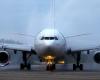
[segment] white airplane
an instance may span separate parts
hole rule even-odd
[[[9,52],[6,51],[6,49],[10,49],[15,51],[13,52],[16,53],[16,51],[22,51],[23,57],[22,56],[23,60],[23,63],[20,64],[20,68],[22,71],[25,67],[26,68],[29,70],[31,69],[31,65],[32,64],[28,63],[28,60],[32,54],[34,54],[38,55],[39,58],[41,62],[46,62],[47,64],[47,70],[55,70],[56,68],[55,64],[58,63],[63,63],[64,65],[64,60],[65,56],[67,56],[72,55],[74,59],[75,57],[76,63],[73,64],[73,70],[76,70],[78,68],[81,70],[83,70],[83,64],[80,63],[81,57],[81,51],[87,51],[87,54],[89,54],[89,50],[93,49],[97,46],[86,47],[81,48],[80,46],[77,48],[73,48],[68,42],[68,37],[66,37],[61,33],[57,30],[55,29],[45,29],[41,31],[34,39],[34,47],[29,46],[31,47],[26,46],[22,47],[21,45],[16,46],[8,45],[10,44],[1,46],[4,50],[0,51],[0,66],[4,66],[8,64],[9,64],[10,57]],[[100,55],[99,54],[100,52],[97,52],[94,57],[96,62],[100,62],[100,58],[99,60]],[[73,37],[82,36],[86,36],[89,34],[81,34],[83,35],[69,36],[69,38]],[[76,46],[79,45],[81,44],[77,44]]]

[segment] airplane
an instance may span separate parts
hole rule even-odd
[[[87,36],[90,34],[83,34],[74,36],[70,36],[66,37],[60,32],[56,29],[48,28],[49,29],[44,29],[39,33],[38,34],[34,39],[34,47],[30,46],[26,46],[28,45],[22,47],[23,44],[22,43],[18,42],[16,42],[21,44],[15,45],[17,46],[11,45],[10,46],[11,42],[11,40],[9,44],[5,45],[6,41],[5,40],[1,40],[3,41],[3,45],[0,46],[3,50],[0,51],[0,66],[5,66],[9,64],[9,61],[10,57],[9,52],[5,51],[8,49],[14,50],[15,55],[17,51],[21,51],[22,53],[22,55],[23,63],[20,63],[20,69],[23,70],[26,68],[29,70],[31,70],[31,65],[28,61],[28,60],[32,55],[36,55],[38,56],[40,61],[46,63],[46,70],[48,71],[52,71],[56,69],[56,65],[54,64],[59,63],[63,63],[64,65],[64,60],[65,56],[69,56],[70,55],[74,58],[75,58],[76,63],[73,64],[73,71],[76,71],[78,69],[83,70],[83,64],[80,63],[81,57],[81,52],[83,51],[87,51],[87,54],[91,53],[89,51],[97,47],[95,46],[88,47],[82,48],[80,48],[80,46],[77,48],[76,49],[72,47],[72,45],[68,43],[68,38],[78,37],[83,36]],[[94,57],[96,62],[97,60],[98,64],[100,61],[100,54],[99,54],[100,52],[96,52],[95,56]],[[76,46],[79,45],[81,44],[77,44]]]

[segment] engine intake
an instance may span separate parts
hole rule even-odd
[[[100,64],[100,52],[96,52],[96,54],[94,56],[94,60],[95,62]]]
[[[8,64],[9,64],[9,59],[10,57],[7,51],[0,51],[0,66],[4,66]]]

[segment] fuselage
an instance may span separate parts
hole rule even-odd
[[[35,39],[35,43],[34,41],[35,45],[35,49],[37,53],[37,55],[42,56],[47,55],[51,55],[56,57],[60,57],[65,55],[66,47],[66,41],[64,37],[58,30],[54,29],[43,29],[45,30],[41,31]]]

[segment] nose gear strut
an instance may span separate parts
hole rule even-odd
[[[53,56],[45,56],[44,59],[47,64],[46,69],[47,71],[51,71],[55,70],[55,57]]]

